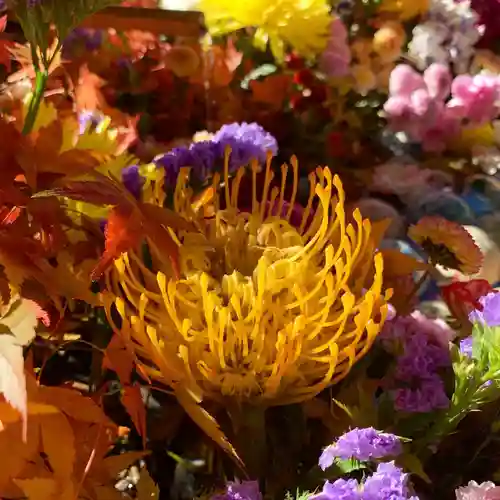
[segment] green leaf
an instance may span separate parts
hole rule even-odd
[[[430,484],[431,480],[425,472],[422,464],[418,457],[412,454],[406,453],[398,457],[396,461],[403,469],[419,477],[427,483]]]
[[[262,79],[268,76],[273,74],[277,72],[277,67],[273,64],[263,64],[253,70],[249,73],[247,75],[242,81],[240,85],[242,89],[248,90],[250,82],[256,80]]]
[[[336,459],[334,465],[344,474],[348,474],[358,470],[362,470],[367,468],[364,463],[354,459],[350,459],[346,460]]]
[[[285,498],[285,500],[307,500],[313,492],[305,491],[300,492],[298,488],[295,493],[295,494],[290,493],[292,492],[287,492]]]
[[[352,419],[353,419],[353,415],[351,409],[350,411],[349,407],[334,398],[332,398],[332,401],[341,409]]]

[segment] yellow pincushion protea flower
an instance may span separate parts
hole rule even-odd
[[[261,49],[265,48],[268,42],[274,55],[278,61],[283,61],[286,45],[290,45],[299,54],[306,57],[311,57],[320,54],[326,46],[331,21],[330,8],[326,0],[276,0],[272,1],[264,0],[241,1],[229,0],[199,0],[197,7],[204,13],[206,22],[211,34],[217,36],[227,34],[248,27],[257,27],[254,38],[256,46]]]
[[[483,255],[473,238],[463,226],[438,216],[426,216],[419,220],[417,224],[411,227],[408,232],[408,236],[414,241],[421,246],[428,255],[432,264],[441,266],[452,269],[456,269],[467,275],[473,275],[480,271],[483,261]]]
[[[283,197],[288,167],[283,165],[281,189],[269,187],[273,176],[269,159],[265,174],[265,184],[259,201],[257,194],[257,164],[252,167],[252,206],[248,210],[238,209],[240,183],[246,172],[241,168],[230,181],[227,157],[222,189],[217,174],[207,196],[195,199],[188,183],[188,173],[184,170],[179,176],[174,198],[175,211],[189,220],[199,231],[177,232],[180,255],[180,278],[176,277],[167,258],[150,247],[152,264],[147,267],[140,256],[132,251],[122,255],[107,275],[107,291],[103,297],[111,324],[116,316],[111,314],[113,303],[121,318],[121,326],[114,329],[134,345],[141,366],[148,376],[175,388],[182,387],[201,398],[223,401],[229,397],[241,402],[262,405],[286,404],[306,400],[347,375],[354,363],[368,351],[384,323],[387,307],[382,292],[383,259],[372,242],[370,221],[362,219],[359,210],[353,213],[354,226],[346,223],[343,189],[340,180],[325,167],[310,176],[311,194],[298,228],[290,223],[298,181],[298,164],[292,159],[294,190],[288,205]],[[163,199],[160,178],[145,190],[161,206]],[[319,205],[313,214],[315,198]]]

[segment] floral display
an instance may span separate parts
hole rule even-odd
[[[0,498],[8,500],[96,499],[251,500],[500,500],[500,178],[500,53],[498,0],[275,0],[196,0],[177,12],[169,0],[5,0],[0,2],[0,337]]]

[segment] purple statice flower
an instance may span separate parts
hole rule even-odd
[[[259,485],[257,481],[244,481],[242,482],[236,481],[232,482],[228,482],[226,486],[226,491],[224,494],[218,495],[213,496],[211,500],[262,500],[263,497],[259,489]]]
[[[68,34],[63,43],[63,53],[62,51],[63,58],[71,58],[73,48],[76,44],[89,51],[94,51],[100,48],[102,45],[104,37],[103,31],[99,30],[89,29],[77,27]]]
[[[235,123],[228,125],[224,125],[210,140],[192,143],[189,147],[177,147],[167,153],[156,158],[154,163],[165,170],[165,182],[167,186],[174,187],[179,172],[182,167],[190,167],[194,179],[203,183],[215,170],[222,170],[226,148],[231,147],[231,153],[229,159],[229,171],[234,172],[239,168],[247,165],[254,159],[262,163],[266,161],[268,151],[276,156],[278,149],[276,139],[256,123]]]
[[[84,134],[88,129],[92,127],[96,127],[104,120],[104,116],[100,112],[96,111],[82,110],[84,111],[79,112],[78,116],[79,128],[79,133]]]
[[[269,151],[275,156],[278,151],[278,147],[276,139],[255,122],[251,123],[242,122],[244,123],[234,123],[222,126],[220,130],[214,134],[213,141],[222,144],[225,148],[226,144],[232,147],[238,144],[238,148],[243,146],[246,155],[250,155],[246,163],[250,161],[253,157],[261,162],[266,162],[267,152]],[[242,149],[238,154],[244,154]]]
[[[365,480],[361,496],[361,500],[417,500],[417,497],[412,497],[407,484],[409,475],[405,473],[392,462],[386,463],[380,463],[377,468],[376,472]]]
[[[338,479],[334,482],[326,481],[324,485],[323,490],[319,493],[309,496],[309,500],[361,500],[360,485],[355,479],[343,480],[345,479]]]
[[[466,356],[471,358],[472,356],[473,344],[473,338],[474,337],[470,336],[460,341],[460,343],[459,348],[461,353]]]
[[[469,315],[469,320],[473,323],[480,323],[492,327],[500,326],[500,295],[495,291],[487,294],[479,299],[479,302],[484,309],[481,311],[477,309],[473,310]]]
[[[398,437],[392,434],[379,431],[371,427],[366,428],[355,428],[349,431],[340,437],[337,442],[325,448],[322,453],[319,460],[319,465],[323,471],[333,464],[335,458],[346,459],[355,459],[361,461],[365,461],[399,455],[402,451],[401,443]]]
[[[449,342],[453,340],[455,333],[443,320],[428,318],[419,311],[415,311],[407,316],[400,316],[390,321],[386,322],[380,336],[384,347],[389,347],[396,341],[403,341],[406,339],[410,339],[415,336],[425,336],[432,344],[440,346],[447,350]]]
[[[394,388],[390,391],[394,401],[395,410],[410,413],[426,413],[434,410],[447,408],[450,402],[445,390],[444,384],[440,376],[434,373],[424,373],[420,376],[415,375],[412,379],[403,380],[397,380]]]
[[[453,336],[453,331],[443,322],[427,318],[419,312],[414,312],[411,316],[398,317],[386,322],[381,338],[384,348],[397,356],[395,369],[389,376],[387,384],[397,410],[408,412],[426,412],[447,407],[449,403],[444,384],[439,374],[440,369],[451,366],[449,343]]]
[[[397,377],[404,380],[417,374],[422,373],[431,373],[440,368],[445,367],[450,365],[450,356],[448,348],[434,343],[432,338],[424,334],[419,334],[405,338],[403,342],[403,354],[398,358],[396,371]]]
[[[139,199],[141,195],[141,191],[144,184],[145,180],[140,174],[138,165],[133,165],[127,167],[123,169],[121,173],[122,181],[126,189],[137,199]]]
[[[194,143],[188,147],[177,147],[165,154],[156,158],[155,162],[158,167],[162,167],[165,171],[165,181],[168,186],[175,186],[180,169],[184,167],[190,167],[193,175],[196,180],[201,181],[205,180],[214,169],[216,164],[223,161],[224,150],[219,143],[208,141]]]

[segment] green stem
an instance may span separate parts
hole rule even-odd
[[[43,98],[48,79],[48,73],[46,69],[41,70],[37,69],[36,72],[35,88],[34,93],[31,99],[26,117],[22,131],[23,135],[28,135],[32,130],[34,126]]]
[[[49,76],[50,68],[55,59],[62,48],[61,42],[58,42],[50,59],[47,57],[47,53],[43,52],[41,53],[41,61],[35,46],[31,45],[33,63],[36,73],[34,93],[30,102],[29,107],[22,131],[23,135],[27,135],[32,131],[43,99]]]
[[[262,481],[266,474],[268,456],[265,417],[266,412],[264,407],[242,404],[231,408],[229,413],[232,421],[235,440],[234,441],[235,446],[245,465],[248,476],[252,479]]]

